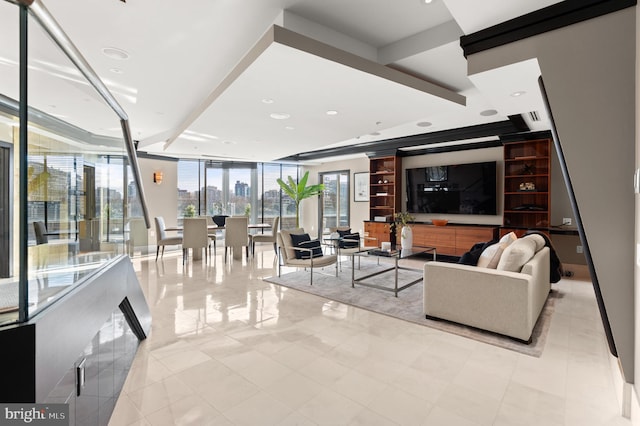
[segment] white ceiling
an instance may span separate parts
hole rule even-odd
[[[536,60],[469,77],[458,37],[559,2],[552,0],[435,0],[428,5],[419,0],[190,0],[187,4],[170,0],[93,0],[43,0],[47,8],[127,112],[133,137],[139,141],[139,150],[162,155],[266,161],[308,151],[505,120],[508,116],[536,111],[544,118],[532,130],[548,129],[536,81],[539,71]],[[48,40],[33,33],[31,45],[30,104],[90,132],[115,137],[121,135],[118,120]],[[17,99],[17,7],[5,2],[0,4],[0,93]],[[263,36],[275,25],[329,45],[329,56],[321,57]],[[131,56],[125,60],[110,59],[101,52],[104,47],[122,48]],[[336,62],[340,51],[348,51],[343,56],[358,61],[357,67]],[[270,113],[287,113],[291,117],[281,120],[270,118]],[[497,115],[483,117],[480,112],[495,108]],[[400,70],[411,75],[406,82],[397,78]],[[416,89],[416,77],[426,81]],[[338,115],[328,116],[326,110],[337,110]],[[516,98],[510,95],[517,91],[527,92]],[[416,126],[421,122],[433,123],[428,127]]]

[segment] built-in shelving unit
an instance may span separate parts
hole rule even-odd
[[[504,142],[504,198],[503,233],[513,230],[521,234],[530,228],[545,228],[550,226],[551,182],[550,178],[551,168],[550,160],[551,150],[551,141],[547,139]]]
[[[369,190],[370,198],[369,203],[370,221],[364,223],[364,230],[370,239],[375,239],[378,246],[382,242],[387,242],[391,241],[391,230],[390,223],[393,219],[393,215],[397,212],[401,211],[401,186],[402,182],[401,167],[401,157],[392,155],[386,156],[370,157],[370,171]]]
[[[388,156],[384,157],[370,158],[370,220],[375,220],[376,217],[387,217],[392,218],[395,213],[401,211],[401,158],[396,156]]]

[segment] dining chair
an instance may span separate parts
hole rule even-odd
[[[183,264],[184,264],[189,255],[189,249],[192,249],[194,260],[199,257],[196,250],[202,251],[204,248],[206,262],[208,260],[210,241],[208,233],[207,222],[205,218],[183,218],[183,235],[182,240],[183,258]]]
[[[216,249],[217,233],[220,232],[216,230],[212,230],[208,229],[208,235],[211,241],[209,242],[213,242],[214,254],[215,256]],[[201,215],[200,217],[205,219],[207,223],[207,227],[217,226],[215,225],[217,224],[213,221],[213,217],[208,215]]]
[[[160,247],[162,247],[162,255],[163,257],[165,246],[168,245],[181,245],[184,239],[180,236],[167,236],[166,228],[164,219],[160,216],[154,218],[155,224],[157,243],[156,260],[157,262],[159,251],[160,253]]]
[[[36,263],[39,268],[44,266],[48,263],[49,255],[50,251],[56,252],[54,247],[61,248],[63,251],[62,256],[71,258],[75,263],[79,248],[79,244],[77,240],[63,239],[56,239],[50,240],[48,235],[50,235],[44,222],[42,221],[33,221],[34,232],[36,239],[36,245],[47,248],[39,251],[38,259]]]
[[[38,245],[48,243],[48,238],[46,226],[44,222],[40,221],[36,221],[34,222],[33,223],[35,236],[36,238],[36,244]]]
[[[255,243],[269,242],[273,244],[274,250],[277,255],[277,235],[280,217],[278,216],[274,218],[272,225],[271,233],[250,234],[249,236],[251,245],[251,251],[252,255],[255,255]]]
[[[78,242],[74,240],[66,239],[57,239],[49,240],[49,235],[51,235],[48,231],[44,222],[42,221],[35,221],[33,223],[36,240],[36,245],[52,243],[53,244],[67,244],[70,254],[77,254],[78,250]]]
[[[248,218],[245,216],[232,216],[226,218],[225,227],[225,264],[227,259],[227,249],[229,248],[233,256],[235,249],[241,249],[244,245],[247,258],[249,257],[249,243],[248,222]]]

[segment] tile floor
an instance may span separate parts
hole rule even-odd
[[[553,286],[563,294],[557,303],[543,357],[535,358],[266,283],[261,278],[276,274],[274,251],[265,245],[254,259],[224,263],[221,249],[211,263],[190,260],[183,269],[180,252],[165,253],[164,260],[155,262],[153,257],[134,258],[134,265],[153,314],[152,333],[140,347],[110,422],[111,425],[546,425],[630,425],[629,421],[621,417],[610,366],[610,361],[592,289],[589,282],[568,278]]]

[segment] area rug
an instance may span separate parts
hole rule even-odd
[[[527,344],[508,337],[467,326],[446,321],[426,319],[423,313],[423,288],[422,281],[400,292],[396,298],[393,293],[373,288],[361,286],[351,287],[351,268],[344,268],[338,276],[314,272],[314,285],[309,285],[309,272],[302,270],[285,274],[280,277],[274,276],[263,279],[268,282],[309,293],[331,300],[357,307],[472,339],[539,358],[543,351],[556,300],[558,296],[557,291],[552,290],[533,331],[531,344]],[[388,272],[368,279],[365,282],[388,287],[393,287],[393,272]],[[399,286],[413,280],[422,275],[422,271],[402,269],[399,272]],[[388,267],[388,265],[380,265],[362,262],[360,270],[356,270],[356,278]],[[335,271],[332,267],[325,270],[329,273]]]

